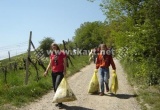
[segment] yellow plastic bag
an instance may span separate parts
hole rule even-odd
[[[77,100],[77,99],[70,87],[65,77],[64,77],[61,82],[57,89],[55,94],[53,98],[53,103],[57,103],[64,102],[74,101]]]
[[[112,78],[111,82],[112,80],[110,90],[112,93],[116,94],[116,93],[118,89],[118,81],[116,72],[113,70],[112,77]]]
[[[88,93],[94,93],[99,92],[99,84],[97,74],[98,70],[96,68],[94,72],[94,73],[91,79],[89,86]]]

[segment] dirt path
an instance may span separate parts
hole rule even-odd
[[[95,95],[91,95],[87,93],[89,83],[93,73],[94,67],[95,69],[95,64],[91,63],[93,64],[87,66],[73,76],[68,79],[69,83],[71,88],[75,94],[78,100],[77,101],[69,102],[64,103],[65,105],[63,110],[140,110],[140,107],[135,98],[136,97],[133,93],[133,89],[131,87],[128,83],[126,79],[126,75],[125,75],[121,66],[118,60],[114,59],[117,68],[117,72],[119,84],[119,89],[117,93],[117,96],[114,96],[108,93],[105,93],[107,94],[103,96]],[[50,91],[48,94],[44,95],[41,99],[36,101],[36,102],[31,103],[31,104],[19,109],[20,110],[56,110],[60,108],[55,107],[55,105],[56,104],[52,103],[53,93],[54,95],[53,91]]]

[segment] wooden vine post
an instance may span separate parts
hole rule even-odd
[[[28,52],[26,60],[26,70],[25,81],[25,85],[29,84],[28,83],[29,75],[29,61],[30,55],[31,45],[32,31],[30,31],[29,41],[28,48]]]

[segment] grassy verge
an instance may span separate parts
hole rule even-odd
[[[19,70],[15,72],[14,71],[7,73],[7,83],[4,83],[4,75],[2,74],[0,74],[0,110],[3,110],[5,105],[9,104],[14,106],[19,107],[25,104],[35,100],[35,99],[39,98],[43,95],[47,93],[48,91],[52,89],[51,76],[51,74],[48,75],[48,77],[43,77],[43,71],[40,66],[39,68],[39,75],[40,79],[37,83],[36,77],[36,73],[33,67],[31,65],[30,69],[31,73],[29,79],[29,83],[28,85],[24,85],[25,71],[23,70]],[[83,67],[89,64],[88,60],[88,56],[75,56],[75,57],[72,61],[74,65],[75,66],[71,66],[71,64],[67,70],[67,77],[72,75],[77,72]]]
[[[148,87],[144,86],[143,87],[139,87],[138,91],[139,95],[139,101],[140,101],[142,106],[144,110],[149,110],[147,109],[154,110],[159,110],[160,108],[160,102],[159,104],[160,100],[160,87],[158,86],[152,86]]]
[[[136,64],[128,64],[128,63],[123,61],[122,63],[121,61],[122,66],[124,67],[127,74],[129,83],[137,89],[135,90],[137,95],[138,95],[137,99],[141,105],[142,110],[159,110],[160,108],[160,85],[154,86],[149,86],[149,85],[146,79],[145,79],[138,74],[136,74],[138,68],[134,68],[137,67],[138,67],[138,63]],[[135,78],[135,74],[140,76],[136,76]]]
[[[75,56],[75,58],[76,59],[72,60],[74,65],[72,67],[71,64],[67,70],[67,77],[73,75],[75,73],[80,71],[80,69],[84,67],[88,64],[89,64],[89,57],[84,55],[82,56]]]

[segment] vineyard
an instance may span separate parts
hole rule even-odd
[[[44,57],[43,52],[41,49],[35,47],[30,37],[29,44],[30,45],[28,50],[33,50],[22,54],[12,57],[8,59],[1,60],[0,67],[0,98],[1,98],[0,102],[0,106],[9,103],[14,105],[19,106],[27,102],[33,101],[34,99],[39,97],[48,92],[48,90],[52,89],[51,77],[49,73],[49,77],[44,77],[43,74],[46,69],[47,66],[49,61],[49,57]],[[67,63],[68,67],[67,72],[67,76],[69,76],[78,71],[83,67],[89,63],[88,60],[88,56],[81,56],[77,55],[73,56],[68,55],[67,58]],[[64,40],[63,43],[63,48],[61,49],[67,49],[67,44]],[[51,71],[48,72],[51,73]]]
[[[9,75],[13,73],[19,73],[24,72],[25,75],[26,65],[26,57],[27,55],[25,54],[23,54],[12,58],[12,61],[8,61],[8,62],[5,60],[1,61],[0,70],[1,75],[4,75],[0,78],[4,77],[3,78],[2,82],[6,84],[8,83],[7,78],[8,80],[8,75]],[[47,59],[43,60],[44,61],[38,59],[34,53],[33,51],[32,54],[33,54],[31,58],[29,58],[29,59],[31,66],[30,68],[34,68],[36,72],[36,74],[34,73],[36,75],[36,79],[38,82],[39,78],[39,72],[43,72],[45,69],[45,65],[44,67],[45,61],[49,61]],[[29,72],[29,77],[32,74],[30,70]],[[23,77],[25,77],[24,75]],[[39,69],[40,68],[42,69]],[[23,82],[24,84],[24,81]]]
[[[46,69],[44,65],[45,61],[49,61],[43,56],[43,51],[39,50],[41,49],[36,49],[32,41],[31,42],[32,32],[30,32],[30,36],[29,43],[28,53],[21,54],[21,55],[13,57],[11,61],[10,54],[9,57],[9,62],[8,59],[2,60],[0,66],[0,71],[4,77],[2,79],[1,83],[7,84],[10,82],[8,82],[8,78],[10,77],[8,77],[11,73],[11,75],[15,73],[18,73],[22,71],[25,73],[26,70],[26,75],[25,80],[26,78],[28,79],[29,75],[30,77],[32,73],[31,71],[34,67],[35,71],[35,77],[34,81],[35,80],[38,82],[40,78],[39,73],[40,72],[45,71],[45,69]],[[13,79],[9,81],[14,82],[15,80],[17,83],[18,80]],[[31,52],[31,45],[34,50],[34,51]],[[22,82],[18,84],[23,84],[23,82]],[[38,69],[41,67],[43,69]],[[27,84],[28,82],[29,81],[25,82]],[[23,79],[22,76],[21,79]],[[15,84],[13,83],[12,83],[13,85]],[[11,81],[13,80],[14,80],[14,81]]]
[[[42,94],[51,88],[51,86],[49,82],[49,78],[45,80],[43,78],[43,71],[44,73],[46,63],[48,63],[48,59],[46,57],[45,60],[40,55],[39,51],[37,50],[36,49],[36,53],[34,49],[34,51],[30,52],[30,56],[28,59],[29,63],[28,70],[28,81],[27,86],[25,82],[26,78],[26,71],[27,53],[20,54],[20,55],[9,58],[9,60],[7,59],[1,60],[0,69],[0,91],[1,95],[0,96],[2,100],[0,101],[0,105],[3,104],[8,103],[12,103],[16,105],[18,105],[21,103],[33,100],[33,98],[28,98],[31,97],[37,97],[41,94]],[[43,85],[45,84],[46,86]]]

